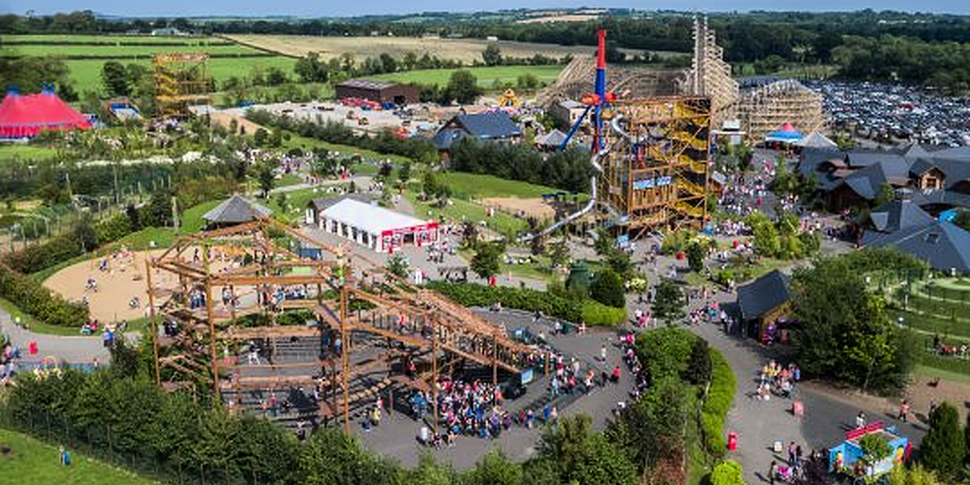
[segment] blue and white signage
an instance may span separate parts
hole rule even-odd
[[[651,178],[633,181],[633,190],[644,190],[662,187],[664,186],[671,185],[673,181],[671,176],[663,176],[661,177]]]

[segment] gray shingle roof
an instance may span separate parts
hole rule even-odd
[[[465,132],[458,129],[447,129],[440,131],[430,139],[431,143],[439,150],[449,150],[456,143],[466,136]]]
[[[522,135],[522,131],[519,128],[505,112],[496,111],[473,114],[466,114],[458,115],[454,118],[460,126],[473,136],[483,139],[500,139],[509,138]]]
[[[738,303],[743,320],[753,320],[762,317],[763,315],[789,301],[792,297],[789,277],[777,269],[745,285],[738,287]]]
[[[874,238],[866,245],[875,247],[892,246],[917,258],[926,262],[935,269],[942,271],[948,271],[955,269],[964,274],[970,274],[970,233],[949,222],[934,221],[922,227],[912,227]]]
[[[933,222],[934,218],[927,213],[911,200],[894,200],[878,208],[874,209],[870,215],[870,220],[877,231],[885,233],[889,233],[912,227],[922,227]],[[874,233],[867,232],[866,236]]]
[[[559,147],[566,139],[566,134],[561,131],[555,128],[554,130],[544,135],[537,140],[537,144],[544,146]]]
[[[238,224],[248,222],[271,215],[272,211],[266,207],[250,201],[241,195],[235,194],[204,215],[203,219],[211,223],[220,224]]]

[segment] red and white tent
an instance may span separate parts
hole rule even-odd
[[[46,91],[39,94],[20,95],[15,93],[8,93],[0,105],[0,139],[16,139],[33,137],[44,130],[55,130],[88,129],[91,125],[87,118],[62,100],[54,92]]]

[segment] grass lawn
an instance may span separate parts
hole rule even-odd
[[[431,208],[427,203],[419,201],[416,192],[408,190],[405,195],[414,208],[416,217],[431,220],[438,220],[442,214],[445,218],[458,222],[469,221],[474,222],[487,221],[487,227],[503,235],[510,230],[514,232],[527,230],[527,224],[525,220],[519,219],[500,211],[490,218],[486,216],[485,208],[477,204],[459,199],[452,199],[452,203],[443,209]]]
[[[0,428],[0,443],[12,447],[11,458],[0,457],[0,483],[23,485],[45,485],[54,484],[77,485],[147,485],[160,483],[82,455],[70,449],[72,464],[70,468],[60,467],[57,448],[22,434]]]
[[[914,374],[932,378],[935,377],[939,377],[943,380],[966,383],[970,383],[970,375],[962,373],[945,370],[919,364],[914,368]]]
[[[504,179],[490,175],[484,175],[459,172],[442,172],[437,175],[439,181],[449,186],[457,197],[473,199],[497,197],[539,198],[544,194],[561,192],[561,190],[525,182]]]
[[[29,329],[33,332],[44,334],[64,336],[82,336],[80,332],[80,328],[53,326],[36,320],[31,316],[24,313],[10,301],[0,298],[0,307],[9,313],[12,319],[20,317],[22,322],[28,325]],[[0,467],[0,476],[2,476],[2,471],[3,467]],[[6,483],[1,480],[0,483]]]
[[[479,85],[485,87],[491,87],[495,82],[516,84],[517,78],[521,75],[530,73],[536,76],[541,82],[550,83],[555,81],[564,66],[497,66],[495,67],[485,67],[465,68],[476,77]],[[413,83],[444,86],[448,83],[451,75],[456,69],[435,69],[433,70],[419,70],[370,76],[375,79],[391,80],[404,83]]]
[[[19,160],[34,160],[41,161],[53,158],[56,154],[56,150],[52,148],[30,145],[19,143],[6,143],[0,145],[0,164],[6,161]]]
[[[247,76],[254,68],[267,69],[271,67],[278,67],[292,76],[295,59],[279,56],[273,57],[241,58],[226,58],[210,59],[207,64],[208,73],[219,85],[231,76],[242,77]],[[66,60],[66,64],[70,70],[70,78],[74,80],[74,87],[78,92],[102,90],[100,74],[105,60]],[[134,63],[150,67],[151,59],[117,59],[124,64]]]
[[[301,184],[303,181],[299,176],[292,174],[283,174],[281,178],[274,181],[274,187],[284,187]]]
[[[307,151],[317,148],[338,152],[343,156],[350,156],[359,155],[364,158],[375,160],[389,160],[393,163],[401,163],[411,161],[407,157],[389,154],[383,154],[369,150],[347,145],[334,144],[311,138],[303,137],[294,133],[290,133],[290,139],[284,143],[284,149],[298,148]]]

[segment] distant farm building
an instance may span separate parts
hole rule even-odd
[[[416,103],[420,101],[420,91],[417,87],[395,83],[369,80],[354,79],[338,84],[335,88],[335,97],[339,100],[350,98],[366,99],[384,105],[388,104],[403,105]]]

